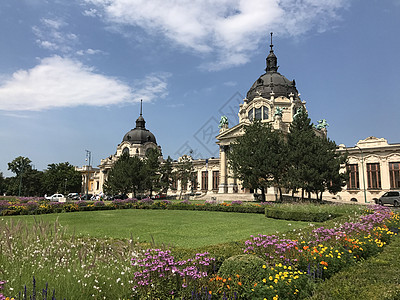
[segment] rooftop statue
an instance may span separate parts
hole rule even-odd
[[[228,127],[228,118],[225,116],[221,116],[220,122],[219,124],[219,128]]]
[[[279,107],[276,107],[275,111],[274,116],[278,116],[282,117],[283,113],[283,108]]]
[[[303,108],[301,107],[299,108],[298,108],[294,116],[293,115],[293,119],[294,119],[300,115],[303,111]]]
[[[315,127],[317,130],[326,129],[326,127],[330,126],[329,125],[326,121],[326,119],[322,119],[317,121],[318,123]]]

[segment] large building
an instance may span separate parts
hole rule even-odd
[[[194,181],[185,183],[175,181],[168,194],[190,193],[194,192],[199,195],[223,199],[227,194],[229,199],[235,199],[252,200],[252,191],[244,188],[239,180],[233,177],[227,163],[226,152],[231,144],[236,138],[244,133],[244,128],[254,120],[269,123],[276,129],[287,133],[294,117],[300,108],[306,110],[306,102],[301,100],[294,80],[289,80],[283,75],[278,72],[277,58],[274,52],[271,35],[270,51],[266,59],[266,71],[256,80],[247,93],[246,97],[238,108],[239,123],[230,127],[226,118],[221,117],[220,131],[216,139],[220,149],[218,158],[192,160],[194,171]],[[339,146],[338,151],[349,151],[349,163],[347,167],[350,177],[348,184],[342,191],[336,195],[326,194],[326,197],[348,201],[353,200],[369,202],[378,197],[385,191],[393,189],[400,189],[400,144],[388,144],[386,140],[372,137],[359,141],[356,146],[347,148],[343,145]],[[159,148],[161,154],[161,147],[157,144],[155,136],[146,128],[141,106],[140,114],[136,122],[136,127],[125,134],[121,142],[117,147],[115,154],[101,160],[98,170],[85,166],[81,168],[85,185],[89,184],[90,192],[96,194],[103,192],[103,185],[107,177],[108,172],[120,155],[127,153],[144,157],[149,148]],[[327,136],[326,127],[323,122],[315,131],[318,135]],[[275,199],[276,189],[270,187],[267,191],[267,200]]]

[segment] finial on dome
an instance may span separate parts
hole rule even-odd
[[[270,33],[271,37],[270,52],[266,59],[266,64],[267,66],[265,70],[268,72],[277,72],[278,68],[279,68],[277,65],[277,58],[274,53],[273,48],[272,40],[273,32]]]
[[[271,41],[270,48],[271,48],[270,52],[273,52],[273,47],[272,40],[273,32],[270,33],[271,37]]]
[[[140,112],[140,116],[142,116],[142,101],[143,101],[141,98]]]

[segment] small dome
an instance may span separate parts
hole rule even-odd
[[[283,96],[288,97],[292,92],[297,98],[298,92],[295,85],[295,81],[290,81],[284,76],[278,72],[268,71],[266,73],[259,77],[249,90],[246,97],[250,103],[255,97],[260,96],[269,99],[273,91],[275,97]]]
[[[130,144],[143,144],[148,142],[152,142],[156,144],[156,139],[153,133],[152,133],[148,130],[144,128],[135,128],[126,133],[123,139],[123,143],[125,141],[132,143]]]
[[[125,141],[132,143],[130,144],[143,144],[149,142],[153,142],[151,143],[157,144],[156,141],[154,134],[145,128],[145,124],[146,122],[143,117],[142,114],[142,100],[141,103],[140,115],[136,121],[136,128],[132,129],[127,133],[125,135],[123,139],[123,143]]]

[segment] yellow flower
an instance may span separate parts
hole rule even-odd
[[[265,269],[266,269],[266,265],[263,265],[262,268]]]

